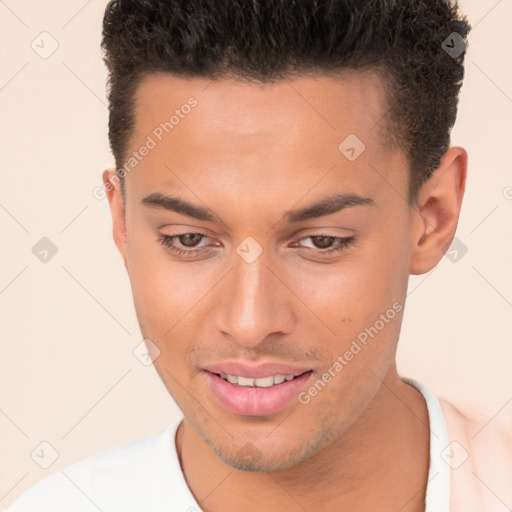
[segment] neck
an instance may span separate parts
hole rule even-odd
[[[189,487],[204,512],[228,512],[243,509],[247,512],[270,510],[304,511],[309,510],[350,510],[356,512],[378,509],[382,512],[423,512],[428,473],[430,436],[428,414],[424,399],[418,391],[401,380],[393,368],[382,382],[381,387],[366,410],[346,432],[329,446],[305,462],[290,469],[268,472],[247,472],[236,469],[226,464],[215,455],[191,425],[184,420],[178,430],[176,443],[181,465]]]

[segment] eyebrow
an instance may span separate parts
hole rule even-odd
[[[351,207],[363,205],[375,206],[375,202],[370,197],[363,197],[353,194],[336,194],[322,199],[316,203],[299,209],[285,211],[283,218],[290,223],[297,223],[316,218],[326,216]],[[223,223],[221,219],[210,209],[201,207],[188,202],[180,198],[167,196],[161,193],[155,192],[144,198],[141,202],[145,205],[153,208],[166,210],[204,221],[209,221]]]

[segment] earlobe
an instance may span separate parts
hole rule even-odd
[[[113,235],[114,241],[123,259],[126,270],[128,271],[127,258],[127,241],[125,215],[120,186],[120,181],[114,169],[105,169],[102,174],[102,178],[109,203],[111,213],[113,230]]]
[[[415,218],[413,222],[413,248],[410,266],[410,274],[422,274],[431,270],[442,258],[448,249],[455,235],[465,188],[467,169],[467,151],[460,147],[451,147],[443,156],[438,167],[434,172],[432,176],[421,188],[415,208]]]

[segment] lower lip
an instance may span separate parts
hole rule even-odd
[[[247,387],[239,386],[228,382],[217,375],[207,371],[204,372],[210,388],[218,399],[227,409],[236,414],[250,416],[262,416],[274,414],[280,411],[292,403],[298,400],[298,396],[305,386],[311,377],[312,372],[305,373],[291,380],[267,388]]]

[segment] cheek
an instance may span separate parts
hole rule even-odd
[[[369,237],[335,265],[311,265],[296,275],[297,293],[316,315],[306,315],[305,328],[311,332],[316,330],[325,341],[325,349],[330,355],[330,366],[341,356],[342,373],[346,377],[335,379],[333,391],[346,382],[353,383],[369,379],[374,380],[372,374],[368,375],[367,367],[379,374],[392,363],[399,335],[408,281],[408,248],[404,240],[392,239],[393,233],[383,231],[377,236]]]
[[[136,257],[130,269],[130,276],[135,307],[140,323],[156,337],[163,340],[172,339],[173,333],[184,330],[190,323],[187,319],[194,317],[197,313],[194,305],[200,303],[211,286],[211,280],[206,272],[199,272],[197,267],[185,265],[160,258],[155,259],[140,257]]]
[[[396,302],[403,302],[407,288],[408,276],[407,258],[403,250],[392,245],[384,248],[381,240],[376,239],[365,243],[349,253],[339,262],[328,265],[319,265],[309,264],[294,272],[295,290],[308,306],[335,332],[341,332],[373,323],[378,316],[389,308]]]
[[[187,302],[184,296],[190,294],[190,288],[185,285],[179,264],[173,263],[166,257],[165,250],[149,235],[132,229],[128,237],[127,262],[134,304],[141,329],[145,337],[163,339],[163,335],[174,325],[185,312],[183,307]]]
[[[201,300],[208,289],[204,273],[193,272],[190,266],[170,261],[166,256],[164,249],[151,249],[143,244],[132,244],[129,263],[130,277],[135,309],[142,336],[151,340],[158,348],[159,353],[153,364],[160,377],[168,390],[182,409],[188,410],[187,402],[189,398],[186,392],[182,396],[182,388],[189,379],[189,369],[185,363],[193,341],[198,338],[198,330],[203,324],[197,321],[198,314],[201,314]]]

